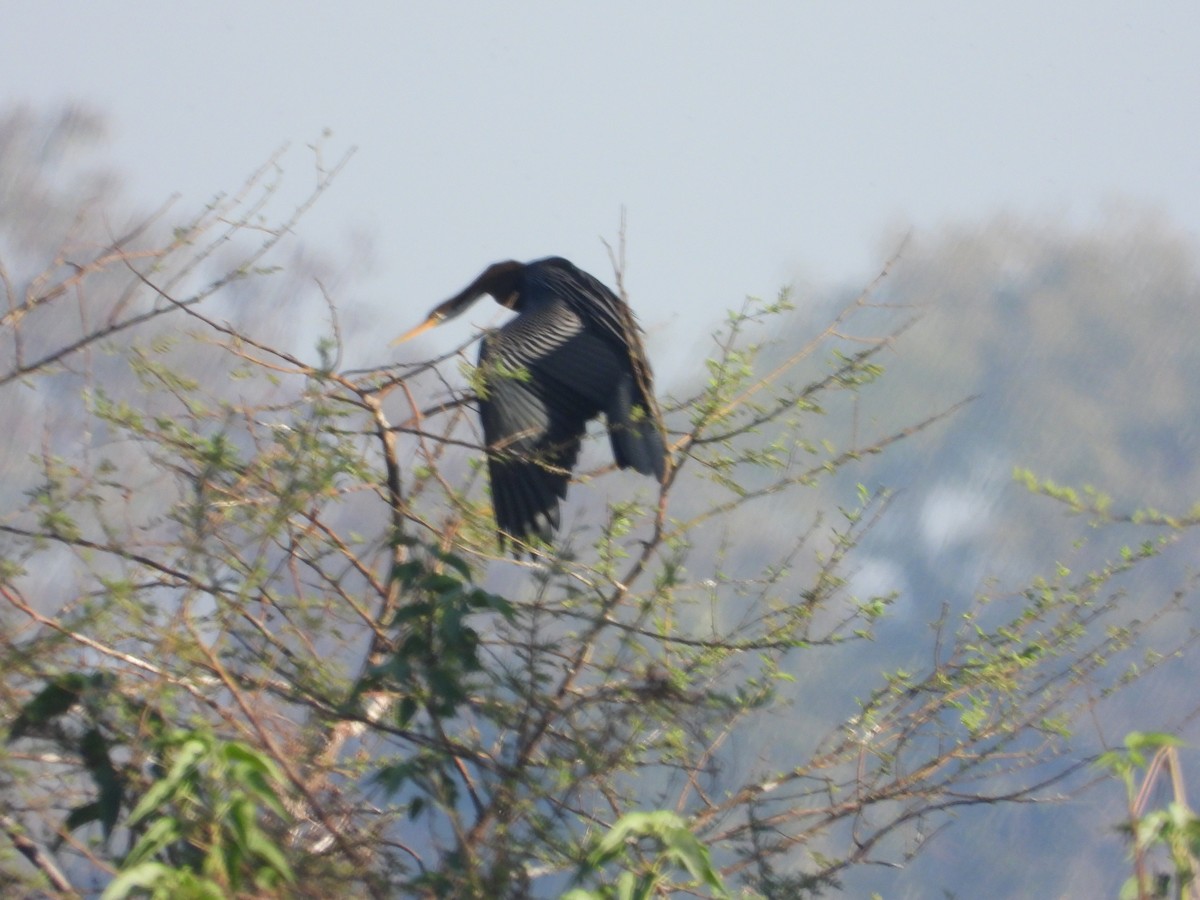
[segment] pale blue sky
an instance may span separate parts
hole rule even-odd
[[[750,293],[769,294],[795,276],[857,284],[871,276],[892,247],[887,235],[899,227],[980,218],[1000,209],[1088,221],[1115,198],[1158,207],[1195,237],[1200,231],[1200,4],[1084,2],[932,3],[356,3],[242,2],[170,3],[129,0],[121,3],[8,3],[0,36],[0,81],[5,99],[44,107],[66,99],[85,100],[112,118],[111,154],[135,195],[151,204],[182,190],[187,210],[236,185],[278,145],[290,139],[301,147],[331,127],[330,153],[357,144],[357,157],[302,230],[306,239],[336,245],[358,232],[374,241],[376,269],[341,302],[395,308],[382,342],[496,259],[562,254],[608,279],[608,264],[598,236],[614,236],[622,204],[629,210],[629,285],[655,352],[668,355],[666,328],[699,308],[713,315]],[[310,183],[306,158],[298,151],[288,162],[297,186]]]

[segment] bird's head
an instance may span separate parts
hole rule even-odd
[[[492,264],[476,279],[459,293],[435,307],[421,324],[392,341],[392,345],[403,343],[461,314],[484,294],[490,295],[500,304],[510,309],[515,309],[519,300],[520,277],[525,265],[515,261],[505,261]]]

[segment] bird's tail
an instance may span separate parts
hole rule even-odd
[[[611,442],[615,461],[620,468],[632,468],[640,473],[653,476],[661,483],[665,474],[666,449],[662,432],[654,415],[642,404],[633,401],[631,384],[623,383],[618,389],[612,405],[607,414]]]

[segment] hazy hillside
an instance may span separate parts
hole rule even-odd
[[[905,661],[907,647],[924,647],[927,623],[944,603],[963,609],[970,594],[1020,586],[1060,561],[1079,571],[1094,565],[1123,541],[1142,542],[1147,532],[1125,527],[1101,535],[1053,501],[1032,496],[1011,477],[1015,466],[1073,487],[1091,485],[1112,496],[1119,511],[1147,505],[1184,515],[1200,497],[1200,272],[1195,244],[1151,213],[1124,211],[1093,231],[1007,216],[913,236],[874,299],[900,308],[879,315],[919,317],[885,361],[887,375],[863,397],[858,421],[883,429],[974,394],[977,399],[946,422],[885,454],[863,461],[857,477],[898,491],[889,515],[862,548],[860,576],[863,590],[899,589],[895,622],[882,630],[871,662]],[[978,812],[947,831],[902,874],[859,873],[886,897],[926,897],[943,885],[962,897],[977,895],[971,885],[988,884],[987,897],[1026,897],[1035,882],[1040,896],[1111,896],[1126,873],[1123,845],[1110,828],[1122,814],[1120,791],[1110,784],[1062,807]],[[1119,741],[1126,731],[1182,727],[1184,736],[1196,740],[1195,725],[1182,725],[1197,708],[1195,660],[1158,673],[1127,696],[1097,708],[1097,719],[1081,726],[1088,745]],[[1199,550],[1195,536],[1123,585],[1127,609],[1151,609],[1188,581]],[[1194,626],[1194,607],[1155,632],[1164,647]],[[853,495],[850,472],[839,478],[842,498]],[[1198,778],[1200,758],[1185,757]]]

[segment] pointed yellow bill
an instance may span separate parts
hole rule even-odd
[[[441,317],[431,315],[427,320],[409,331],[390,342],[391,347],[405,342],[431,329],[441,322]]]

